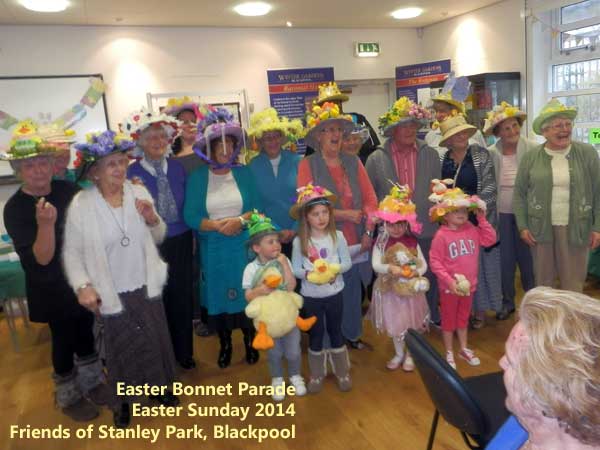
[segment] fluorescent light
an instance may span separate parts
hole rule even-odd
[[[263,2],[247,2],[238,5],[234,7],[234,11],[239,14],[245,16],[260,16],[265,15],[269,13],[272,7],[268,4]]]
[[[293,26],[292,22],[288,21],[287,20],[286,25],[287,27],[291,27]]]
[[[19,0],[19,3],[24,7],[29,10],[39,12],[58,12],[63,11],[69,6],[69,2],[66,0]]]
[[[391,16],[396,19],[407,19],[414,18],[420,16],[423,12],[424,11],[420,8],[415,7],[412,7],[408,8],[404,8],[396,10],[391,13]]]

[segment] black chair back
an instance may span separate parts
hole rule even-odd
[[[436,351],[421,335],[411,328],[407,333],[405,340],[423,382],[437,411],[443,416],[446,421],[461,431],[469,435],[478,442],[478,437],[486,434],[489,425],[485,415],[476,400],[471,394],[464,381],[458,374]]]

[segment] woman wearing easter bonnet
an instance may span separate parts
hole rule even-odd
[[[94,184],[75,196],[69,208],[66,221],[63,261],[69,283],[76,293],[80,304],[96,314],[103,326],[107,374],[113,395],[110,404],[114,412],[114,422],[116,427],[128,427],[130,420],[130,405],[134,397],[117,395],[117,382],[134,385],[169,386],[174,381],[175,367],[173,351],[161,295],[167,276],[167,265],[160,257],[157,246],[165,237],[166,225],[157,213],[151,196],[145,187],[127,181],[126,175],[129,159],[127,154],[135,145],[132,141],[111,131],[87,135],[87,142],[75,145],[78,151],[76,164]],[[178,404],[178,399],[167,390],[164,394],[153,397],[164,405],[173,406]]]
[[[187,176],[188,176],[205,162],[193,151],[193,146],[196,140],[197,130],[197,112],[200,105],[187,96],[179,98],[170,98],[162,112],[177,119],[181,122],[180,129],[180,133],[174,140],[171,146],[174,155],[183,166]]]
[[[298,119],[290,120],[285,117],[279,117],[274,108],[268,108],[252,115],[250,119],[249,137],[256,143],[260,153],[252,160],[248,166],[254,177],[265,213],[281,229],[280,236],[283,252],[286,256],[291,257],[291,243],[295,234],[296,223],[289,215],[289,209],[295,194],[300,156],[289,150],[289,144],[293,144],[303,130],[302,124]]]
[[[68,181],[52,180],[54,152],[63,148],[46,140],[40,133],[39,126],[31,120],[18,123],[15,127],[8,151],[0,155],[2,160],[10,162],[16,176],[23,183],[7,202],[4,211],[4,224],[12,240],[25,274],[26,288],[30,321],[48,323],[51,337],[53,379],[55,386],[54,399],[62,412],[76,421],[89,421],[98,416],[98,409],[94,404],[106,404],[108,396],[101,364],[95,349],[93,332],[94,316],[79,304],[76,297],[68,283],[61,263],[65,218],[68,206],[80,188]],[[63,131],[63,138],[68,138]]]
[[[336,197],[334,204],[334,217],[337,228],[343,233],[349,247],[353,247],[357,253],[371,252],[374,225],[367,216],[377,208],[377,199],[366,171],[359,158],[341,152],[344,133],[352,131],[354,125],[349,116],[341,114],[338,105],[326,102],[321,106],[315,106],[307,120],[307,133],[305,139],[306,143],[315,149],[315,153],[302,160],[299,166],[297,183],[299,187],[313,182],[331,191]],[[360,338],[362,334],[361,285],[360,267],[356,264],[344,276],[344,308],[342,326],[342,331],[352,348],[359,349],[364,348]]]
[[[483,130],[484,134],[488,135],[493,134],[499,139],[488,149],[493,160],[498,191],[497,207],[498,211],[498,231],[500,243],[502,290],[503,295],[502,310],[496,314],[496,318],[500,320],[508,319],[515,310],[515,278],[516,268],[518,263],[522,287],[525,292],[534,287],[533,264],[530,249],[520,238],[513,209],[513,200],[514,186],[518,165],[525,153],[538,145],[521,135],[521,128],[526,117],[524,112],[505,102],[503,102],[488,113]]]
[[[600,246],[600,165],[597,151],[590,145],[572,140],[573,122],[577,114],[576,108],[567,107],[553,98],[542,109],[533,122],[533,129],[536,134],[544,136],[545,142],[524,155],[520,162],[516,178],[513,202],[517,225],[522,239],[531,248],[536,286],[553,286],[556,276],[560,281],[561,289],[581,292],[587,275],[589,250]]]
[[[248,237],[244,226],[254,209],[261,210],[261,204],[254,179],[249,169],[237,162],[241,147],[246,145],[246,134],[227,109],[205,106],[199,110],[198,135],[194,150],[207,163],[192,173],[187,182],[184,210],[184,218],[189,227],[197,232],[199,250],[197,254],[200,262],[200,300],[209,326],[217,331],[220,341],[220,349],[217,363],[222,369],[230,366],[232,354],[232,331],[239,328],[243,331],[247,364],[256,364],[260,355],[251,345],[255,334],[252,322],[244,313],[246,302],[242,285],[243,271],[248,262],[248,253],[245,243]]]

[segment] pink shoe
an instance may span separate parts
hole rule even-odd
[[[407,355],[402,365],[402,367],[403,371],[407,372],[411,372],[414,371],[415,367],[414,362],[411,356],[409,355]]]
[[[402,362],[403,358],[403,355],[396,355],[389,361],[388,361],[386,365],[387,369],[392,370],[397,370],[400,366]]]
[[[456,370],[456,364],[454,359],[454,355],[452,351],[447,351],[446,356],[446,360],[449,365],[454,369]]]
[[[480,364],[480,358],[476,357],[473,351],[467,348],[462,348],[459,353],[459,357],[460,357],[466,361],[469,365],[474,366],[479,366]]]

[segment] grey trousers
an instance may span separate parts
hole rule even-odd
[[[437,280],[436,276],[431,271],[429,267],[424,276],[429,280],[430,288],[426,295],[430,313],[430,318],[432,322],[438,322],[441,320],[439,306],[439,294]],[[432,239],[433,238],[421,238],[417,240],[425,259],[429,266],[429,255]]]
[[[521,284],[525,292],[535,287],[533,267],[533,260],[529,246],[521,239],[516,223],[515,214],[500,213],[498,228],[500,243],[501,271],[503,302],[503,307],[508,310],[515,309],[515,278],[516,268],[518,264],[520,274]]]
[[[288,366],[288,377],[300,374],[301,363],[300,332],[298,328],[294,327],[289,333],[279,338],[274,339],[275,346],[268,351],[267,356],[270,373],[272,378],[283,377],[283,365],[282,361],[285,356]]]
[[[570,244],[568,241],[568,226],[553,226],[553,240],[549,243],[537,243],[532,249],[536,285],[554,287],[554,283],[557,276],[560,282],[560,289],[578,292],[582,292],[584,283],[587,276],[587,272],[590,248],[587,245],[578,247]]]

